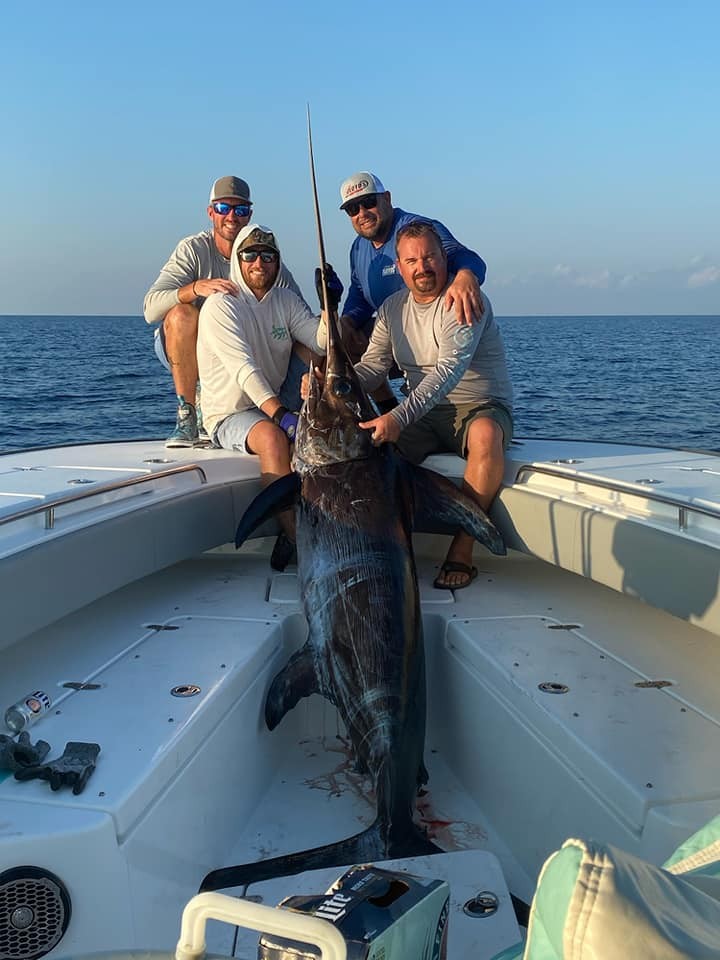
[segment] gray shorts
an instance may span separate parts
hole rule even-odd
[[[155,355],[165,368],[169,371],[171,370],[166,354],[165,348],[164,323],[160,322],[156,326],[154,333],[154,347]]]
[[[458,404],[439,403],[416,422],[401,432],[397,445],[401,453],[414,463],[419,463],[431,454],[452,452],[465,459],[467,453],[467,432],[472,421],[479,417],[488,417],[498,423],[503,432],[503,449],[508,450],[513,434],[513,418],[509,410],[502,404],[495,402]]]
[[[256,407],[251,409],[232,414],[220,422],[213,432],[213,444],[218,447],[249,453],[246,443],[248,434],[257,423],[270,418]],[[300,389],[302,377],[309,369],[294,350],[291,356],[286,377],[278,393],[278,398],[283,406],[292,411],[299,411],[302,403]]]

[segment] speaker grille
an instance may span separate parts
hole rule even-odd
[[[24,866],[0,873],[0,960],[37,960],[55,947],[64,935],[70,920],[70,898],[62,881],[48,871],[33,866]]]

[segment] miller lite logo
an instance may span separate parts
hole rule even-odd
[[[346,189],[345,200],[351,197],[355,194],[363,191],[370,186],[368,179],[361,179],[356,183],[351,185]]]

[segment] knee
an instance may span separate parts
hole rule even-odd
[[[197,339],[199,309],[191,304],[177,304],[169,310],[164,319],[163,324],[164,332],[166,337],[174,338]]]
[[[469,426],[466,440],[468,452],[481,456],[503,457],[503,444],[504,436],[503,431],[499,424],[489,417],[477,417]]]
[[[261,465],[265,463],[275,465],[287,462],[289,470],[290,456],[290,443],[285,432],[269,420],[264,420],[257,423],[250,431],[247,438],[247,444],[250,451],[259,455],[261,459]]]

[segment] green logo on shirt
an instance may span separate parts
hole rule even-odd
[[[271,330],[271,335],[274,340],[278,341],[283,340],[287,340],[289,337],[288,331],[286,327],[277,326],[273,326]]]

